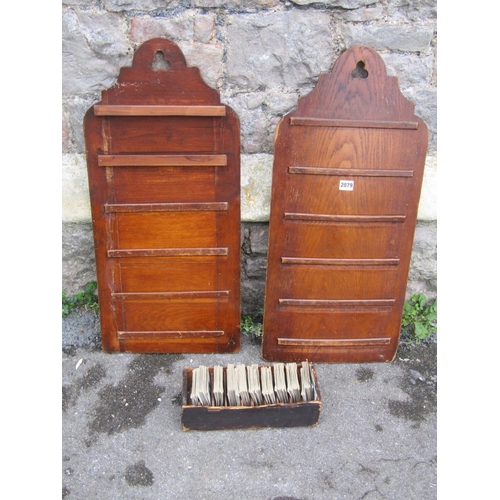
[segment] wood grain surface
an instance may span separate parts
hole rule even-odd
[[[240,135],[238,118],[231,108],[221,104],[218,92],[205,84],[197,67],[188,67],[179,46],[166,39],[156,38],[143,43],[134,54],[132,66],[122,68],[116,84],[102,93],[102,100],[87,111],[84,122],[98,284],[102,343],[104,351],[155,352],[236,352],[240,345]],[[159,57],[166,61],[162,69],[154,69]]]
[[[397,350],[427,147],[427,126],[414,112],[414,105],[401,94],[396,77],[388,76],[382,58],[369,47],[352,47],[339,57],[331,73],[321,75],[313,91],[299,100],[297,109],[283,117],[276,130],[273,172],[262,352],[262,358],[271,361],[356,362],[392,361]]]

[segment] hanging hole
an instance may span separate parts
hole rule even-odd
[[[358,62],[355,69],[353,70],[351,74],[353,78],[362,78],[364,79],[368,77],[368,72],[365,68],[365,63],[362,61],[358,61]]]
[[[154,71],[164,70],[168,70],[170,66],[170,61],[166,60],[162,51],[157,51],[155,55],[155,59],[152,63],[152,67]]]

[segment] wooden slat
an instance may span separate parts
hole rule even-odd
[[[103,167],[114,166],[227,166],[227,155],[160,155],[144,154],[142,155],[98,155],[98,164]]]
[[[389,129],[397,129],[414,130],[418,129],[418,122],[414,121],[396,121],[374,120],[358,120],[336,119],[332,119],[308,117],[290,117],[290,125],[303,126],[333,127],[344,128],[366,128]]]
[[[339,339],[303,339],[285,338],[279,337],[277,340],[278,345],[287,346],[314,347],[324,347],[347,348],[360,347],[358,348],[386,345],[390,344],[390,337],[372,338],[361,338]]]
[[[228,256],[228,248],[163,248],[161,249],[126,249],[108,250],[107,253],[108,257],[112,258],[123,257],[157,257],[180,256]]]
[[[194,116],[217,117],[226,115],[226,108],[222,105],[131,105],[94,105],[94,111],[95,115],[100,116]]]
[[[179,292],[181,291],[173,292],[140,292],[112,293],[112,298],[116,299],[127,300],[174,300],[178,299],[182,300],[197,299],[210,299],[229,298],[229,291],[225,290],[216,291],[187,291]]]
[[[283,264],[310,265],[342,266],[397,266],[399,263],[399,259],[343,259],[321,258],[310,258],[288,257],[282,257],[281,260]]]
[[[128,213],[151,212],[169,212],[202,211],[227,211],[229,204],[226,202],[207,202],[205,203],[168,203],[134,204],[106,204],[104,207],[106,213]]]
[[[278,301],[280,306],[285,307],[291,306],[292,307],[330,308],[356,308],[363,307],[361,308],[384,307],[391,307],[395,304],[395,299],[375,299],[353,300],[334,300],[312,299],[279,299]]]
[[[128,340],[141,339],[178,339],[201,338],[211,338],[223,336],[225,332],[222,330],[195,330],[191,331],[118,331],[117,334],[118,339]]]
[[[387,169],[383,170],[373,169],[347,169],[323,167],[291,166],[287,169],[290,174],[317,175],[343,176],[350,177],[413,177],[413,170],[397,170],[395,169],[391,170]]]
[[[317,222],[348,223],[392,223],[394,222],[401,223],[405,221],[406,217],[405,215],[342,215],[320,214],[294,213],[284,212],[284,220],[304,221],[311,222],[319,221]]]

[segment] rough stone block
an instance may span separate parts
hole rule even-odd
[[[337,10],[333,11],[333,18],[337,20],[349,22],[362,22],[373,21],[381,19],[384,17],[384,9],[382,5],[375,5],[370,7],[362,8],[351,10]]]
[[[437,18],[437,0],[388,0],[388,13],[390,17],[403,14],[408,19],[412,21],[423,21]]]
[[[88,93],[94,91],[99,91],[114,84],[121,67],[131,64],[132,56],[132,49],[124,33],[124,26],[125,20],[118,15],[113,13],[89,11],[80,11],[76,12],[70,9],[63,9],[62,43],[62,63],[63,77],[62,88],[64,94]]]
[[[97,6],[99,2],[99,0],[64,0],[62,5],[73,6],[84,7]]]
[[[65,110],[63,108],[62,117],[62,151],[65,153],[70,152],[71,148],[72,150],[71,130],[69,122],[70,118],[70,114]]]
[[[437,293],[437,222],[419,222],[416,229],[411,260],[407,293],[407,300],[415,293],[424,293],[428,299],[432,299],[436,297]]]
[[[266,97],[264,93],[245,93],[223,98],[224,103],[228,105],[237,113],[240,120],[240,128],[242,152],[248,154],[263,152],[269,152],[270,139],[269,128],[269,119],[263,108],[263,105]]]
[[[357,9],[364,6],[377,3],[379,0],[290,0],[295,4],[303,6],[303,5],[318,4],[323,5],[329,7],[339,7],[345,9]]]
[[[268,246],[269,228],[268,223],[252,223],[249,229],[249,235],[250,249],[252,254],[261,255],[267,255]]]
[[[214,13],[202,14],[197,13],[194,22],[194,33],[195,39],[203,43],[208,43],[213,36],[215,32],[216,21],[216,17]]]
[[[139,11],[148,12],[168,8],[173,8],[179,6],[180,2],[179,0],[103,0],[104,8],[111,12],[134,11]]]
[[[264,306],[265,286],[265,280],[261,279],[243,279],[241,285],[241,312],[242,316],[255,314],[258,311],[262,311]]]
[[[282,116],[298,106],[297,105],[299,95],[295,93],[271,92],[267,100],[266,99],[268,110],[273,114]]]
[[[87,222],[91,220],[90,200],[86,159],[85,155],[75,154],[63,154],[62,187],[62,220],[66,222],[80,222],[85,221]]]
[[[100,101],[101,97],[100,93],[94,93],[96,94],[77,95],[71,96],[65,99],[64,106],[69,115],[69,125],[71,133],[71,146],[68,150],[64,150],[64,152],[85,154],[85,144],[83,122],[84,117],[88,109],[94,104]]]
[[[273,155],[267,154],[254,154],[250,155],[241,155],[241,217],[243,221],[269,221],[271,191],[272,173]]]
[[[265,280],[266,276],[266,265],[267,261],[266,257],[257,257],[252,259],[247,257],[245,264],[245,272],[247,277],[250,278],[262,279]]]
[[[194,21],[193,16],[188,16],[184,13],[181,15],[167,18],[146,16],[134,17],[131,22],[130,35],[131,40],[137,43],[142,43],[150,39],[160,37],[168,38],[175,41],[192,39],[194,35]]]
[[[281,0],[192,0],[192,4],[194,7],[209,8],[220,8],[222,7],[230,9],[237,9],[239,10],[244,9],[267,8],[273,7],[279,4]]]
[[[434,88],[423,88],[417,88],[401,89],[404,95],[415,104],[415,114],[423,119],[427,124],[429,132],[429,150],[435,150],[437,147],[437,90]]]
[[[378,50],[396,50],[413,52],[426,51],[429,47],[433,36],[434,30],[433,26],[429,25],[386,25],[382,26],[364,25],[355,24],[357,25],[343,25],[342,30],[345,40],[346,46],[351,47],[357,45],[366,45]]]
[[[435,155],[428,155],[426,159],[422,189],[418,211],[418,220],[423,221],[433,221],[437,220],[437,160]]]
[[[394,53],[380,54],[386,65],[387,73],[392,76],[398,76],[400,87],[403,88],[428,85],[431,79],[434,68],[434,56],[405,55]]]
[[[216,17],[214,13],[209,13],[203,14],[193,10],[187,10],[175,15],[168,15],[168,17],[160,17],[142,16],[134,17],[131,22],[130,38],[137,43],[142,43],[152,38],[159,37],[163,37],[171,39],[175,41],[181,40],[190,42],[195,41],[203,43],[207,43],[213,36],[215,32],[215,25]]]
[[[95,259],[92,226],[90,222],[86,223],[63,223],[62,228],[62,290],[68,295],[73,295],[82,291],[83,286],[89,282],[96,280]]]
[[[294,90],[317,81],[320,72],[329,70],[332,61],[333,43],[330,31],[330,17],[326,12],[293,10],[280,12],[269,12],[254,14],[236,14],[230,16],[227,32],[228,47],[227,58],[227,79],[229,83],[248,91],[266,88],[282,88]]]

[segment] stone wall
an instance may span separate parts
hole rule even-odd
[[[242,280],[243,312],[247,314],[262,307],[265,272],[274,132],[280,118],[295,107],[299,98],[312,90],[321,72],[329,72],[341,52],[352,45],[368,45],[379,51],[387,66],[389,74],[398,76],[402,93],[415,103],[416,114],[423,118],[429,129],[429,146],[408,290],[408,294],[421,291],[433,298],[436,294],[436,200],[437,146],[436,93],[437,16],[435,0],[66,0],[63,4],[63,93],[62,116],[63,184],[63,290],[70,294],[78,292],[86,282],[95,279],[95,273],[82,120],[86,110],[100,99],[100,91],[114,84],[121,66],[130,66],[134,50],[143,42],[154,37],[167,37],[179,44],[189,65],[198,66],[206,83],[219,91],[223,102],[231,106],[239,115],[241,124],[242,234]]]

